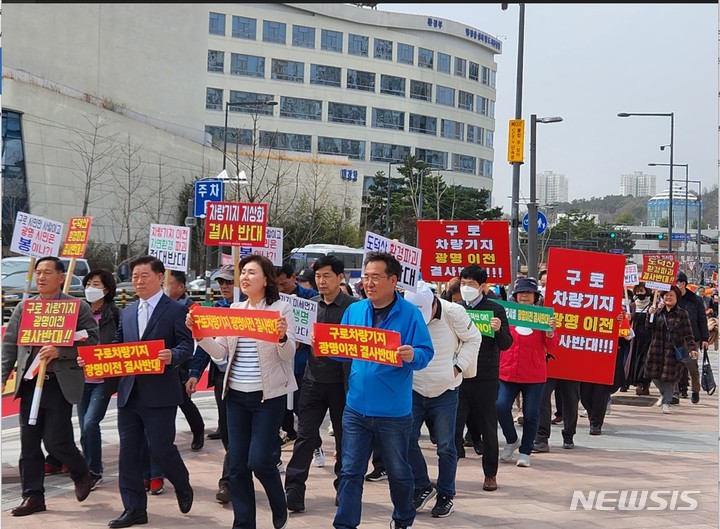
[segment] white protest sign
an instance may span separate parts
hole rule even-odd
[[[60,249],[64,224],[52,220],[18,211],[16,217],[10,250],[23,255],[39,258],[50,256],[58,256]]]
[[[162,261],[167,269],[187,272],[188,259],[190,236],[190,228],[170,225],[155,224],[151,224],[148,250],[148,254],[157,258]]]
[[[252,253],[266,257],[276,266],[282,266],[283,246],[283,228],[271,227],[267,227],[266,232],[266,243],[264,247],[241,247],[240,252],[240,258]]]
[[[389,239],[371,232],[366,232],[365,241],[363,247],[365,254],[369,251],[376,251],[389,253],[398,259],[402,267],[402,272],[397,285],[405,290],[413,292],[417,292],[417,284],[420,278],[420,272],[421,250],[417,248],[395,241]]]
[[[280,299],[290,304],[293,308],[293,312],[295,327],[296,341],[305,344],[311,345],[310,335],[317,319],[318,303],[316,302],[293,295],[291,296],[286,294],[280,293]]]
[[[638,268],[637,264],[625,265],[624,280],[624,286],[634,286],[639,284],[639,277]]]

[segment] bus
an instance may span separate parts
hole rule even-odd
[[[353,248],[345,245],[327,244],[310,244],[299,248],[294,248],[291,253],[289,259],[294,268],[297,273],[306,268],[311,268],[316,259],[324,255],[335,255],[343,261],[345,266],[345,275],[346,279],[359,279],[362,271],[362,265],[364,252],[364,248]]]

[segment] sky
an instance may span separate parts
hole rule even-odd
[[[718,3],[712,4],[526,4],[525,13],[522,119],[526,120],[525,161],[520,170],[520,209],[524,211],[529,195],[529,123],[531,113],[539,117],[562,116],[563,123],[538,124],[536,139],[537,172],[552,171],[569,177],[569,200],[619,194],[620,175],[640,171],[656,175],[657,192],[667,189],[670,167],[648,167],[648,163],[669,163],[669,149],[661,151],[659,146],[670,144],[670,117],[617,117],[617,113],[674,113],[674,164],[688,164],[689,180],[700,180],[705,189],[718,185],[719,148],[718,121]],[[513,167],[507,162],[508,121],[515,118],[519,29],[519,4],[510,4],[504,12],[500,3],[453,4],[443,3],[378,4],[377,10],[434,16],[465,23],[502,40],[502,53],[497,56],[497,88],[493,205],[510,212]],[[673,180],[685,182],[685,167],[675,167]]]

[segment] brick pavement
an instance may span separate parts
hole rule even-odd
[[[428,507],[419,513],[414,524],[415,529],[455,527],[464,528],[487,527],[534,529],[581,527],[585,528],[606,527],[616,529],[656,529],[660,526],[709,529],[719,527],[718,518],[718,396],[703,395],[697,406],[684,399],[669,415],[663,415],[657,407],[614,404],[600,436],[588,436],[588,420],[580,417],[573,451],[561,449],[560,426],[553,426],[550,453],[532,455],[532,468],[519,468],[512,464],[500,464],[497,492],[484,492],[481,488],[483,475],[479,459],[470,448],[467,458],[459,460],[455,512],[447,519],[431,519]],[[47,512],[20,518],[11,517],[8,510],[21,502],[17,464],[19,433],[16,419],[4,419],[2,427],[2,510],[0,522],[3,529],[72,529],[107,526],[107,522],[122,512],[117,485],[117,438],[113,402],[103,423],[105,480],[83,504],[75,501],[72,484],[67,476],[51,476],[46,479]],[[183,416],[179,412],[177,443],[189,468],[195,493],[195,503],[189,515],[180,515],[171,484],[161,496],[151,496],[148,501],[149,529],[193,527],[232,527],[232,509],[213,500],[223,455],[221,442],[207,440],[201,452],[190,452],[191,435]],[[573,490],[605,490],[697,490],[698,508],[693,511],[655,510],[625,511],[569,510]],[[331,527],[335,510],[332,484],[332,466],[329,461],[324,468],[311,468],[304,514],[291,514],[289,529]],[[392,509],[386,481],[365,484],[362,529],[388,528]],[[205,418],[208,432],[216,425],[216,409],[211,393],[203,392],[194,397]],[[270,529],[272,525],[266,498],[260,486],[256,485],[259,529]],[[421,442],[432,477],[436,474],[437,459],[428,437],[424,435]],[[333,450],[332,439],[323,431],[324,447],[329,460]],[[284,446],[282,458],[287,463],[291,453],[291,446]]]

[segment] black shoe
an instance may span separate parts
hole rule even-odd
[[[428,501],[435,497],[437,494],[437,490],[431,485],[424,489],[415,489],[414,494],[413,501],[416,511],[418,511],[424,508]]]
[[[289,519],[288,512],[289,511],[285,510],[278,516],[273,515],[273,525],[274,529],[286,529]]]
[[[46,505],[43,497],[38,495],[35,495],[24,498],[21,504],[11,510],[12,516],[25,516],[40,512],[46,511]]]
[[[699,397],[699,392],[692,392],[691,401],[694,405],[695,404],[699,403],[700,398]]]
[[[473,448],[474,450],[477,455],[480,456],[483,454],[483,447],[482,443],[478,443],[473,446]]]
[[[678,405],[680,402],[679,398],[677,396],[673,396],[672,400],[670,402],[671,405]]]
[[[591,426],[589,430],[589,435],[598,436],[596,435],[601,435],[601,427],[597,426]]]
[[[191,444],[191,450],[194,451],[198,451],[202,449],[204,445],[204,432],[201,432],[197,434],[193,434],[193,440]]]
[[[453,502],[452,498],[446,495],[442,494],[438,494],[436,504],[433,508],[431,512],[431,516],[437,518],[443,518],[449,516],[453,512],[454,508]]]
[[[228,504],[231,500],[231,492],[228,484],[224,483],[220,485],[216,494],[216,500],[223,504]]]
[[[544,453],[550,451],[549,443],[546,441],[536,441],[533,443],[532,450],[534,452]]]
[[[286,493],[287,509],[292,512],[305,512],[305,507],[304,500],[296,489],[288,489]]]
[[[387,473],[385,469],[381,469],[375,468],[372,472],[368,473],[365,477],[366,481],[376,482],[388,479]]]
[[[108,525],[111,528],[124,528],[139,524],[148,524],[147,511],[143,509],[125,509],[120,517],[109,522]]]
[[[100,474],[95,474],[95,473],[91,471],[91,491],[96,489],[95,488],[103,481],[103,476]]]
[[[85,500],[88,496],[92,488],[92,475],[89,471],[75,483],[75,494],[78,501],[81,502]]]
[[[207,435],[207,439],[214,440],[219,440],[222,438],[219,429]]]
[[[187,490],[182,492],[176,490],[176,495],[180,511],[184,514],[188,513],[191,509],[193,502],[193,497],[194,495],[192,487],[189,484]]]
[[[686,399],[688,398],[688,394],[687,390],[683,390],[685,391],[681,391],[680,396],[682,398]]]

